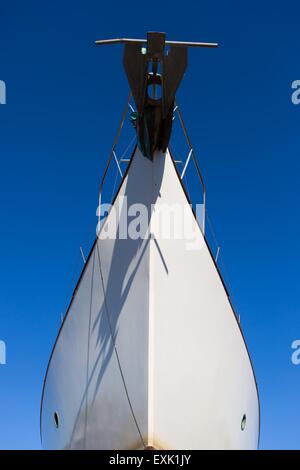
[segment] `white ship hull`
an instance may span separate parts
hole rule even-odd
[[[217,268],[191,209],[187,208],[191,227],[195,230],[198,248],[194,249],[186,238],[170,239],[164,238],[158,228],[158,215],[164,213],[163,204],[187,206],[188,202],[170,154],[155,153],[153,161],[144,157],[137,148],[114,204],[125,215],[123,196],[127,196],[127,205],[142,203],[151,211],[151,205],[155,204],[149,224],[149,235],[143,239],[98,239],[91,252],[60,331],[49,363],[44,386],[41,411],[41,431],[43,448],[50,449],[140,449],[149,446],[159,449],[256,449],[258,445],[259,425],[259,407],[257,389],[251,363],[241,331]],[[102,231],[113,216],[110,212],[103,226]]]

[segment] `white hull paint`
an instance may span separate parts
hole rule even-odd
[[[149,225],[151,236],[143,240],[101,239],[96,242],[91,252],[60,331],[49,363],[44,386],[41,410],[41,433],[43,447],[49,449],[138,449],[149,446],[159,449],[256,449],[258,445],[259,423],[259,405],[256,383],[247,349],[239,326],[220,276],[192,211],[188,209],[190,222],[195,229],[200,247],[196,250],[187,249],[187,239],[163,239],[157,229],[158,208],[175,203],[186,206],[188,202],[179,180],[170,154],[155,153],[153,160],[145,159],[137,148],[114,204],[120,208],[122,196],[127,195],[128,208],[132,203],[143,203],[149,208],[155,204]],[[55,412],[59,415],[59,427],[56,428],[53,417]],[[241,429],[242,415],[246,415],[246,429]],[[109,214],[104,225],[108,223],[113,214]]]

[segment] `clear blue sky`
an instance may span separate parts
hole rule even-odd
[[[7,343],[7,365],[0,367],[0,448],[40,448],[39,431],[39,406],[43,379],[48,359],[60,322],[60,312],[65,308],[80,265],[79,245],[87,251],[95,236],[97,195],[100,178],[113,138],[128,89],[121,62],[123,49],[119,46],[98,49],[92,44],[95,39],[119,36],[144,37],[146,30],[166,30],[169,39],[220,41],[219,50],[192,50],[189,55],[189,68],[178,94],[192,141],[197,150],[207,187],[208,207],[221,246],[235,300],[256,372],[261,400],[261,448],[296,448],[300,446],[299,419],[300,367],[291,364],[291,341],[300,338],[299,272],[300,254],[299,233],[300,107],[291,103],[291,82],[300,78],[299,43],[300,4],[292,1],[274,3],[258,1],[164,1],[140,2],[135,0],[106,2],[54,0],[50,2],[11,0],[0,5],[0,80],[6,80],[8,104],[0,106],[0,215],[0,338]]]

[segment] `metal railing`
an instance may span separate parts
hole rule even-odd
[[[175,120],[176,116],[177,115],[187,143],[189,148],[187,157],[185,161],[179,160],[174,160],[177,164],[179,163],[184,166],[180,174],[182,182],[184,178],[189,165],[192,160],[194,164],[196,169],[197,175],[199,179],[202,190],[202,202],[203,206],[201,226],[200,227],[205,236],[206,220],[206,190],[204,182],[197,159],[196,155],[188,134],[178,103],[175,103],[173,120]]]
[[[120,158],[118,158],[116,149],[119,141],[120,137],[129,108],[134,113],[134,109],[130,103],[132,97],[132,93],[130,92],[127,99],[121,119],[113,144],[99,187],[98,204],[98,222],[99,228],[101,223],[101,211],[102,195],[104,186],[112,160],[115,162],[118,172],[121,178],[123,178],[123,172],[121,168],[121,163],[129,163],[130,159],[124,158],[126,154],[136,138],[135,134],[133,138],[129,143],[125,150],[122,154]]]
[[[116,150],[124,124],[128,111],[135,112],[134,108],[130,103],[132,97],[132,93],[129,93],[113,144],[100,184],[98,202],[98,223],[100,228],[101,218],[101,206],[103,189],[111,163],[114,161],[118,172],[121,178],[123,178],[123,172],[121,166],[122,163],[129,163],[131,159],[124,158],[136,137],[137,138],[135,134],[132,140],[131,140],[119,159]],[[188,147],[188,154],[185,161],[181,160],[174,160],[176,164],[180,164],[184,167],[179,171],[180,177],[184,184],[184,178],[191,161],[194,163],[202,191],[201,195],[202,197],[202,205],[203,207],[200,225],[203,235],[205,235],[206,225],[206,190],[204,182],[193,146],[192,146],[178,103],[176,103],[174,109],[174,114],[173,119],[174,121],[177,115]]]

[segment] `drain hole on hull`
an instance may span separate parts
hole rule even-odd
[[[241,429],[243,432],[246,426],[246,414],[244,414],[241,421]]]
[[[55,426],[57,428],[59,428],[59,423],[60,425],[59,420],[59,416],[57,412],[54,412],[54,416],[53,414]]]

